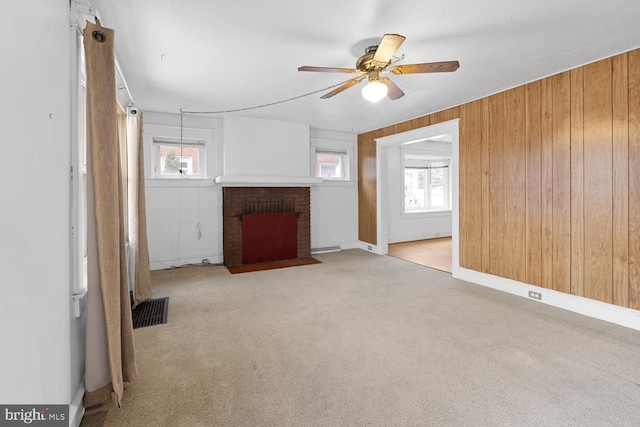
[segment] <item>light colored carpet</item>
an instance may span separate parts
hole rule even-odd
[[[82,426],[609,426],[634,426],[640,421],[640,336],[639,332],[454,279],[447,274],[398,259],[354,250],[318,255],[323,264],[232,275],[222,266],[195,267],[153,272],[154,297],[170,297],[168,324],[135,330],[139,377],[125,389],[122,410],[109,405],[87,411]]]

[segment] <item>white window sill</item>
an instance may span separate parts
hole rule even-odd
[[[316,184],[315,185],[315,186],[326,187],[346,187],[353,186],[355,185],[354,181],[350,180],[339,180],[323,179],[322,181]]]
[[[197,179],[165,178],[159,179],[145,179],[145,187],[199,187],[214,186],[214,179]]]
[[[403,219],[426,218],[443,217],[447,217],[452,215],[452,210],[444,210],[440,211],[427,211],[403,212],[400,217]]]

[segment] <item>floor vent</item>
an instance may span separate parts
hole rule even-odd
[[[169,301],[169,297],[152,299],[142,302],[132,311],[133,327],[134,329],[139,328],[167,323],[167,318]]]

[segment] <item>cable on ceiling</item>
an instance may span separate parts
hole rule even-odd
[[[332,89],[338,87],[347,83],[355,79],[351,79],[320,89],[307,93],[290,98],[260,105],[248,107],[225,110],[213,111],[192,111],[180,109],[180,114],[221,114],[239,112],[263,108],[280,104],[292,101]]]

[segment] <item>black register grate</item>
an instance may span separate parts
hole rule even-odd
[[[134,329],[139,328],[167,323],[167,318],[169,301],[169,297],[152,299],[143,302],[133,309],[132,313],[133,327]]]

